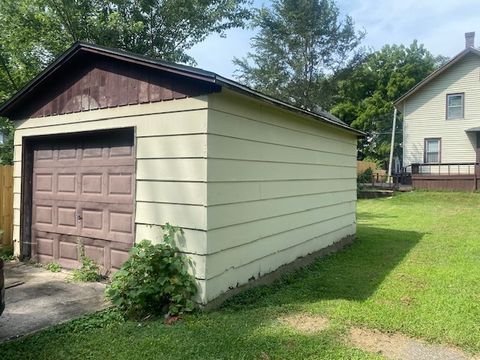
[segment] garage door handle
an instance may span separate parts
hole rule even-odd
[[[82,216],[81,215],[77,215],[77,220],[80,221],[82,220]]]

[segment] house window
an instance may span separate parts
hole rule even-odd
[[[441,140],[442,139],[436,138],[431,138],[429,139],[425,139],[425,143],[424,162],[427,163],[440,163]]]
[[[456,94],[447,94],[447,119],[460,119],[464,117],[464,94],[462,93],[458,93]]]

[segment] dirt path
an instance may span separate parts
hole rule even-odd
[[[429,344],[423,341],[407,337],[400,334],[387,334],[374,330],[363,329],[354,327],[350,329],[348,340],[352,345],[365,351],[376,353],[380,354],[389,359],[414,360],[466,360],[473,358],[459,349],[435,344]]]
[[[401,334],[386,334],[376,330],[372,330],[355,327],[351,327],[349,331],[346,341],[349,345],[365,351],[381,355],[388,359],[403,360],[480,360],[480,356],[473,357],[458,348],[435,344],[430,344],[424,341],[408,337]],[[280,322],[302,333],[311,335],[322,331],[329,327],[330,322],[328,318],[316,315],[302,314],[296,314],[279,318]]]

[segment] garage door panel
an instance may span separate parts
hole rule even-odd
[[[76,243],[61,241],[59,244],[59,256],[61,259],[70,260],[74,260],[74,261],[78,260],[78,246]]]
[[[43,254],[38,254],[36,257],[36,261],[43,264],[47,264],[52,262],[56,262],[54,257],[52,256],[47,255]]]
[[[131,146],[125,145],[120,145],[122,146],[111,147],[108,151],[108,155],[110,159],[117,159],[124,158],[128,159],[132,157],[133,153],[133,149]]]
[[[99,172],[97,168],[97,171],[89,171],[81,174],[80,186],[80,192],[83,196],[84,194],[88,195],[103,195],[104,191],[104,186],[103,182],[104,176],[103,172]]]
[[[54,189],[53,185],[54,181],[54,177],[53,173],[49,172],[41,172],[39,173],[35,173],[34,176],[35,188],[32,190],[35,192],[47,193],[51,194],[52,193]]]
[[[109,227],[108,229],[111,234],[117,238],[124,238],[129,236],[133,231],[133,216],[131,212],[111,211],[109,213]]]
[[[104,229],[104,211],[101,209],[82,209],[81,214],[82,219],[81,224],[82,222],[83,229],[97,230],[101,230]]]
[[[111,252],[111,268],[116,270],[120,269],[121,265],[127,260],[129,256],[128,251],[123,250],[112,249]]]
[[[37,251],[45,255],[53,257],[53,252],[54,240],[50,239],[41,238],[37,238]]]
[[[106,248],[103,246],[101,246],[85,245],[85,255],[89,258],[95,261],[98,265],[103,266],[105,261],[105,252]]]
[[[77,229],[77,211],[76,207],[70,206],[58,206],[57,209],[57,224],[55,224],[59,227],[66,228],[72,231]]]
[[[36,224],[39,224],[51,226],[54,225],[54,207],[51,205],[42,204],[38,205],[34,205],[34,219]]]
[[[92,147],[87,147],[82,150],[82,160],[98,159],[102,159],[104,156],[103,151],[104,153],[104,150],[102,146],[90,146]]]
[[[77,160],[77,150],[76,148],[72,148],[67,145],[66,144],[63,148],[59,148],[56,152],[57,156],[57,160],[61,162],[61,161],[72,160]]]
[[[56,180],[57,188],[56,188],[58,195],[69,196],[76,196],[78,191],[77,180],[77,173],[70,171],[64,171],[66,172],[56,173]]]
[[[39,146],[36,150],[34,156],[34,161],[40,166],[46,162],[50,161],[48,160],[53,160],[54,156],[54,153],[53,146],[49,145],[42,145],[44,146]]]
[[[108,178],[107,185],[108,183],[108,196],[125,197],[133,197],[134,184],[135,180],[132,173],[126,172],[120,172],[119,170],[110,172],[107,176]]]
[[[128,255],[128,251],[134,240],[135,153],[133,143],[133,134],[121,133],[117,136],[103,135],[55,140],[39,143],[34,146],[33,194],[32,209],[32,232],[34,236],[32,251],[40,261],[57,261],[64,267],[78,267],[78,257],[77,240],[84,244],[87,256],[93,259],[107,271],[112,267],[119,266]]]

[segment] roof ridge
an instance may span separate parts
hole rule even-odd
[[[400,103],[402,102],[412,95],[421,88],[435,78],[454,65],[459,61],[465,56],[471,53],[475,54],[480,56],[480,49],[473,47],[468,47],[463,50],[437,69],[435,70],[426,77],[413,86],[413,87],[393,102],[394,106],[401,111],[399,107]]]
[[[145,66],[154,66],[157,70],[170,71],[185,76],[189,76],[198,80],[228,87],[238,92],[257,98],[288,110],[312,117],[323,122],[348,131],[364,137],[364,133],[348,125],[333,115],[327,112],[320,114],[301,108],[257,91],[235,81],[221,76],[216,73],[187,65],[164,61],[122,50],[105,46],[93,44],[77,41],[33,79],[3,104],[0,107],[0,115],[7,116],[10,108],[14,106],[15,102],[39,85],[43,80],[51,74],[66,61],[82,50],[91,52],[125,61],[136,61]]]

